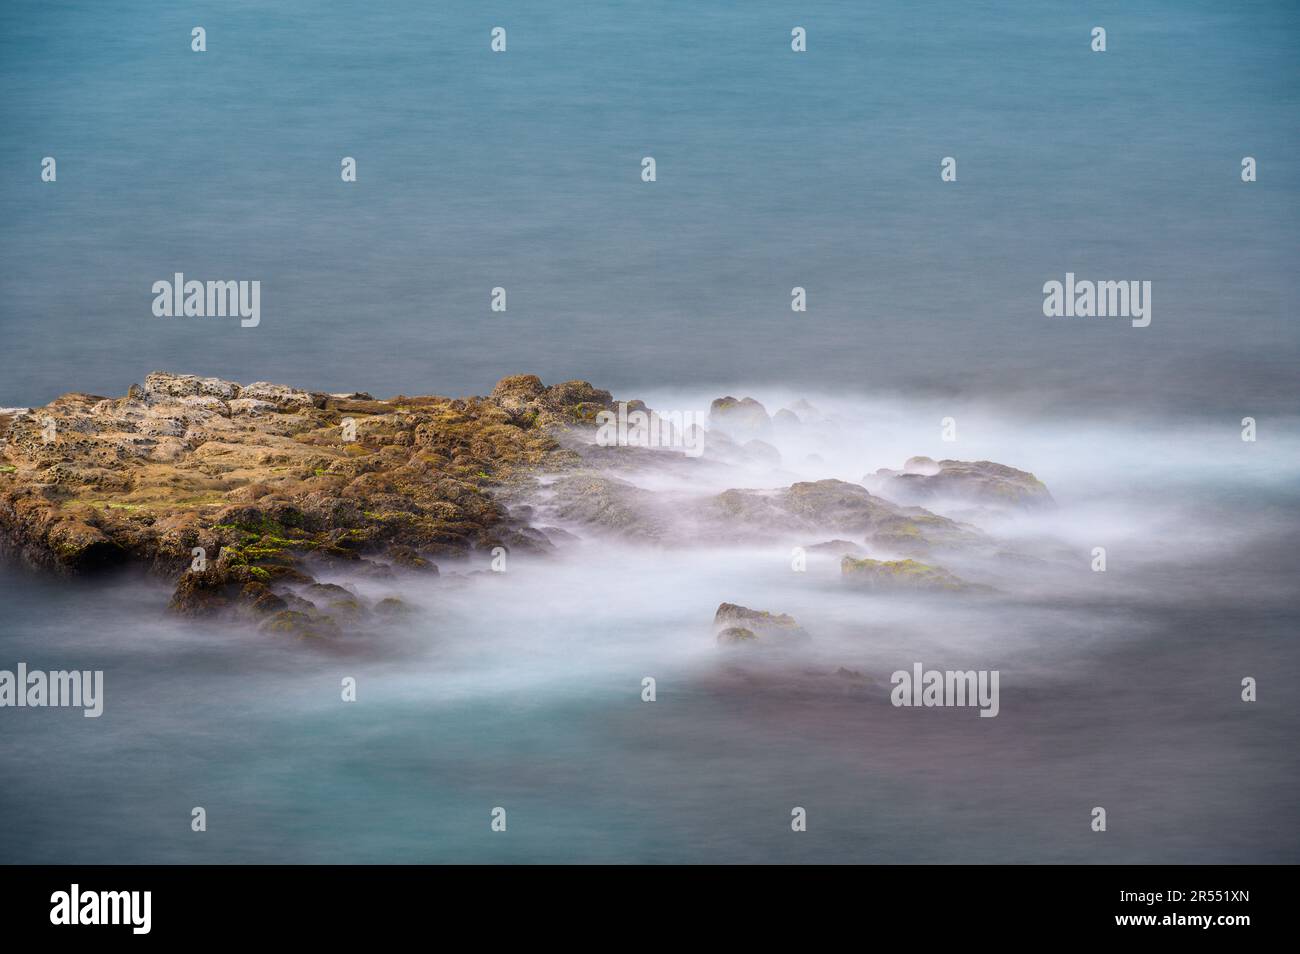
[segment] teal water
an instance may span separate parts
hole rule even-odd
[[[0,10],[0,329],[0,405],[37,405],[68,389],[118,395],[155,368],[373,393],[482,393],[508,372],[583,379],[620,391],[675,384],[777,383],[1000,397],[1045,411],[1271,413],[1294,408],[1300,131],[1297,61],[1300,8],[1288,2],[1039,3],[824,2],[812,10],[768,0],[740,4],[484,3],[202,3],[188,7],[11,1]],[[1154,281],[1155,320],[1145,331],[1105,322],[1053,322],[1041,316],[1042,284],[1066,273]],[[150,284],[181,270],[192,277],[261,279],[265,316],[259,328],[152,317]],[[487,298],[494,285],[509,288],[509,312],[493,316]],[[789,312],[791,286],[809,289],[809,313]],[[808,28],[809,52],[789,52],[790,27]],[[639,182],[641,156],[657,157],[659,182]],[[492,26],[508,28],[508,53],[488,51]],[[958,183],[939,182],[940,158],[958,158]],[[359,182],[340,182],[340,157],[358,158]],[[1093,25],[1108,28],[1109,52],[1088,50]],[[1239,181],[1243,155],[1259,159],[1259,182]],[[44,155],[58,158],[58,183],[38,181]],[[192,26],[207,28],[208,52],[189,51]]]

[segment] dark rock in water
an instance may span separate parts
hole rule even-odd
[[[703,432],[702,451],[705,458],[712,462],[735,466],[754,465],[773,467],[781,466],[782,458],[779,450],[765,441],[755,438],[746,440],[742,437],[735,439],[724,431],[716,429]]]
[[[414,548],[400,545],[396,545],[389,548],[387,555],[395,565],[427,572],[434,576],[438,575],[438,566],[422,556]]]
[[[561,528],[552,526],[543,526],[539,528],[553,545],[560,546],[577,542],[581,539],[574,534]]]
[[[374,610],[378,617],[389,621],[404,619],[414,615],[414,609],[398,597],[386,597],[376,604]]]
[[[240,596],[241,601],[247,604],[255,612],[261,614],[273,613],[288,608],[285,600],[273,592],[266,584],[259,582],[249,582],[242,590]]]
[[[854,584],[882,590],[911,590],[961,592],[981,590],[988,591],[987,587],[968,583],[941,567],[924,564],[910,559],[895,561],[880,561],[872,559],[857,559],[846,555],[841,562],[841,575],[843,579]]]
[[[799,398],[790,406],[789,410],[798,416],[801,421],[819,420],[822,416],[821,412],[813,405],[804,398]]]
[[[696,506],[693,514],[718,537],[762,537],[780,533],[829,531],[867,534],[869,540],[884,548],[905,553],[922,553],[933,547],[962,547],[978,542],[981,536],[966,526],[916,507],[901,507],[873,494],[860,485],[831,479],[800,483],[778,490],[730,489]]]
[[[591,474],[578,474],[560,478],[549,488],[552,495],[550,505],[559,518],[633,538],[653,542],[664,540],[671,535],[666,506],[657,499],[654,494],[622,479]]]
[[[251,609],[256,612],[283,609],[283,601],[270,590],[271,577],[265,569],[221,561],[209,565],[204,571],[187,571],[178,579],[169,608],[182,615],[195,617],[212,616],[240,609]]]
[[[261,632],[276,635],[286,635],[301,639],[337,639],[343,634],[336,621],[328,616],[309,614],[293,610],[284,610],[275,614],[263,622],[259,628]]]
[[[778,449],[765,441],[754,439],[746,442],[742,447],[748,460],[752,462],[774,467],[780,466],[782,457]]]
[[[742,627],[732,626],[724,629],[719,632],[717,636],[717,641],[722,644],[733,644],[754,640],[758,639],[756,635],[752,630]]]
[[[795,483],[780,493],[777,499],[783,509],[802,518],[815,525],[840,526],[857,530],[867,529],[895,515],[899,509],[887,501],[872,495],[862,486],[832,479]]]
[[[1052,506],[1054,502],[1045,485],[1031,473],[989,461],[933,460],[927,457],[913,457],[906,462],[902,471],[883,469],[864,479],[864,483],[874,486],[882,493],[903,501],[922,501],[946,499],[997,507],[1035,507]]]
[[[791,615],[754,610],[740,605],[723,602],[715,613],[714,626],[718,633],[717,638],[720,643],[758,642],[774,645],[784,645],[808,639],[808,635]]]
[[[741,399],[727,396],[713,400],[710,407],[709,422],[710,431],[722,431],[741,443],[754,438],[763,438],[769,435],[772,429],[772,421],[763,405],[754,399],[748,397]]]
[[[788,409],[781,409],[776,412],[772,419],[774,425],[779,430],[797,430],[802,423],[798,415]]]
[[[140,565],[178,580],[172,607],[191,616],[240,609],[273,610],[283,590],[269,596],[251,583],[274,588],[311,579],[299,568],[309,560],[346,564],[351,572],[381,578],[392,573],[389,563],[436,573],[433,555],[463,555],[489,545],[550,549],[547,537],[508,513],[496,493],[536,472],[572,469],[577,454],[561,446],[560,435],[592,426],[598,412],[611,406],[610,395],[581,380],[547,386],[531,375],[504,378],[487,398],[399,397],[381,401],[361,392],[328,395],[261,381],[245,385],[212,377],[154,372],[119,399],[71,392],[40,408],[6,409],[0,416],[0,546],[39,567],[82,573],[122,564]],[[206,553],[206,569],[189,569],[199,552]]]
[[[807,546],[804,549],[811,553],[826,553],[838,556],[862,552],[862,546],[848,540],[837,539]]]

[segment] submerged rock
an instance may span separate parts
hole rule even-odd
[[[792,616],[756,610],[736,604],[723,602],[715,612],[714,625],[718,642],[724,644],[755,642],[774,645],[786,645],[808,639],[808,635]]]
[[[324,639],[335,640],[342,636],[342,631],[337,622],[328,616],[291,610],[284,610],[275,614],[263,622],[259,628],[261,632],[274,635],[286,635],[301,639]]]
[[[868,540],[880,547],[905,553],[924,553],[932,547],[961,547],[980,541],[980,536],[969,527],[917,507],[901,507],[875,495],[860,485],[833,479],[799,483],[777,490],[731,489],[711,498],[696,507],[695,516],[721,537],[747,536],[758,537],[791,532],[828,532],[866,534]]]
[[[988,588],[968,583],[941,567],[929,565],[910,559],[894,561],[880,561],[868,558],[856,559],[851,556],[844,556],[841,562],[841,576],[846,581],[874,589],[891,590],[915,590],[961,592]]]
[[[794,432],[798,430],[802,422],[796,413],[788,409],[783,408],[777,411],[772,419],[774,425],[778,431]]]
[[[772,430],[772,421],[763,405],[750,397],[739,399],[726,395],[711,402],[709,417],[709,431],[720,431],[742,443],[751,439],[768,437]]]
[[[836,539],[806,546],[805,550],[811,553],[824,553],[839,556],[863,552],[862,546],[849,540]]]
[[[671,535],[668,508],[651,491],[645,490],[626,480],[585,472],[560,478],[549,487],[550,494],[549,507],[557,518],[646,542],[661,542]]]
[[[717,636],[717,641],[722,644],[732,644],[755,640],[757,639],[757,635],[749,628],[735,626],[731,626],[720,631]]]
[[[864,483],[874,486],[882,493],[903,501],[921,501],[948,499],[998,507],[1040,507],[1053,505],[1054,501],[1045,485],[1031,473],[989,461],[933,460],[927,457],[913,457],[906,462],[902,471],[882,469],[864,479]]]

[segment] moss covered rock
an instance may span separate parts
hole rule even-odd
[[[890,590],[914,590],[960,592],[986,588],[970,584],[943,568],[922,563],[912,559],[881,561],[868,558],[860,559],[845,555],[841,562],[841,575],[844,580],[873,589]]]

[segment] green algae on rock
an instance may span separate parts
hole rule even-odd
[[[902,472],[883,468],[863,481],[896,499],[917,501],[948,499],[995,507],[1035,508],[1052,506],[1054,501],[1046,486],[1031,473],[991,461],[962,461],[947,459],[936,462],[928,457],[913,457],[906,460]]]
[[[988,589],[980,585],[970,584],[943,568],[922,563],[912,559],[892,561],[881,561],[869,558],[859,559],[846,555],[841,559],[841,577],[852,583],[882,590],[918,590],[963,592]]]
[[[808,634],[798,623],[793,616],[761,610],[755,610],[736,604],[724,602],[719,605],[714,618],[714,627],[717,632],[717,641],[722,644],[732,644],[756,642],[768,645],[784,645],[809,639]]]
[[[246,385],[211,377],[155,372],[118,399],[71,392],[38,409],[6,409],[0,421],[0,546],[39,567],[77,573],[135,564],[177,579],[172,608],[192,616],[243,608],[277,620],[271,631],[301,629],[281,605],[289,585],[313,582],[308,566],[338,561],[374,573],[393,565],[436,574],[435,558],[499,546],[534,549],[547,547],[546,538],[513,517],[494,492],[534,469],[571,467],[576,455],[561,447],[554,430],[590,421],[610,404],[610,394],[578,380],[548,387],[531,374],[504,378],[487,398],[398,397],[385,401],[360,393],[333,395],[262,382]],[[311,633],[330,634],[332,627],[313,617]],[[361,615],[362,606],[336,606],[342,616]]]

